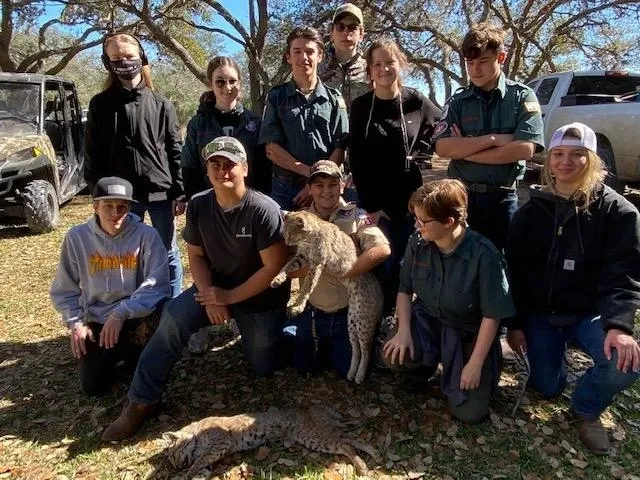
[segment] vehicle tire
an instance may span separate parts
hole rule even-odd
[[[625,184],[618,179],[613,153],[609,144],[601,138],[598,138],[598,154],[604,163],[608,172],[605,178],[604,183],[620,193],[623,193],[625,189]]]
[[[35,180],[27,184],[22,194],[26,223],[31,230],[36,233],[44,233],[52,231],[56,229],[59,223],[59,206],[56,192],[52,184],[45,180]]]

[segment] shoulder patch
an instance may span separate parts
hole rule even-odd
[[[246,124],[246,130],[250,132],[252,132],[256,131],[257,127],[257,123],[252,120]]]
[[[356,215],[356,217],[358,221],[362,221],[365,225],[369,226],[374,225],[374,222],[372,218],[368,215],[366,211],[358,211]]]
[[[541,110],[539,103],[536,101],[525,101],[524,104],[525,109],[527,112],[534,113],[540,112]]]
[[[444,133],[449,127],[448,123],[444,120],[440,120],[436,125],[435,129],[434,129],[432,137],[436,137]]]

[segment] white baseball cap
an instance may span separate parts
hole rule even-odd
[[[559,146],[570,146],[583,147],[597,154],[597,140],[595,132],[591,128],[584,124],[577,122],[575,122],[558,128],[553,134],[548,147],[548,151]],[[570,130],[572,130],[568,136],[567,133]],[[574,135],[577,131],[578,134]]]

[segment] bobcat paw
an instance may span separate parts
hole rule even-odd
[[[304,311],[305,305],[292,305],[287,307],[287,313],[288,317],[294,317],[299,315]]]
[[[351,371],[350,369],[347,375],[347,380],[350,381],[354,381],[354,380],[356,376],[356,369],[352,369]]]
[[[285,281],[287,277],[286,273],[282,272],[281,272],[276,276],[274,277],[270,284],[271,288],[276,288],[283,284]]]
[[[355,376],[355,383],[358,384],[362,384],[365,379],[366,374],[364,373],[363,373]]]

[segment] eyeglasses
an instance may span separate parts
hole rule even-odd
[[[426,226],[427,224],[438,221],[437,219],[433,219],[427,220],[426,221],[422,220],[417,217],[413,217],[415,218],[415,224],[419,227],[417,228],[422,228]]]
[[[349,24],[341,23],[343,22],[339,22],[335,24],[334,23],[334,28],[339,32],[344,32],[346,28],[350,34],[358,29],[360,25],[356,23]]]
[[[238,79],[225,79],[219,78],[214,80],[214,84],[219,88],[221,88],[227,85],[227,84],[232,87],[236,86],[238,82]]]

